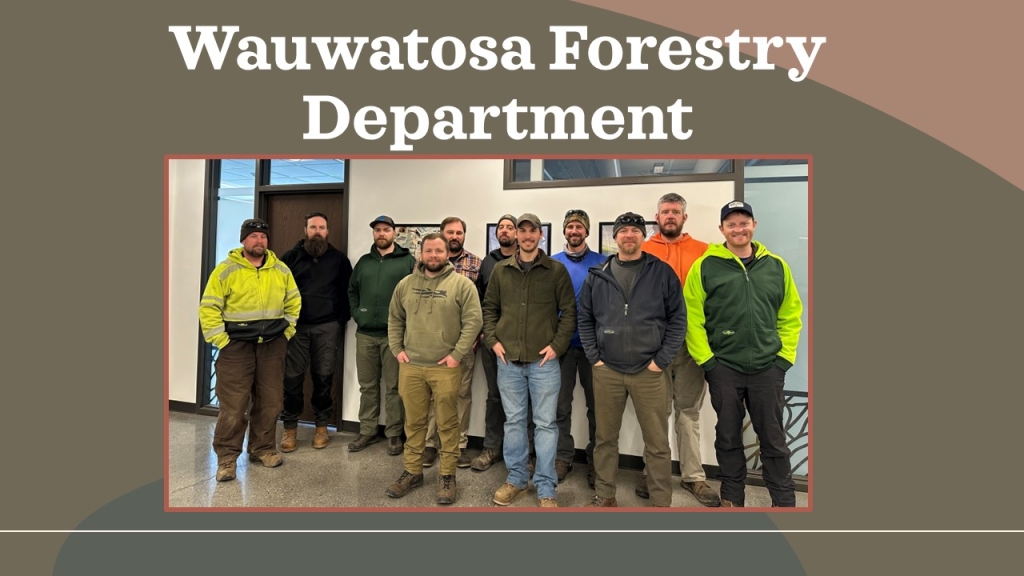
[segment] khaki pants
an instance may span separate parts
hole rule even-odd
[[[637,374],[624,374],[613,370],[605,365],[593,367],[596,422],[596,442],[594,452],[594,463],[596,475],[595,493],[604,498],[616,497],[616,486],[615,479],[618,468],[619,452],[618,448],[622,417],[627,397],[632,401],[644,443],[644,458],[647,464],[648,483],[651,503],[657,506],[670,506],[672,496],[671,477],[671,455],[668,434],[668,423],[669,397],[666,380],[662,374],[646,368]]]
[[[462,359],[459,367],[461,371],[461,383],[458,390],[457,407],[460,434],[458,448],[463,449],[467,447],[468,441],[469,416],[472,400],[472,382],[474,373],[476,352],[474,351]],[[426,446],[437,448],[438,442],[435,413],[432,403],[428,413],[426,435]]]
[[[699,415],[707,393],[703,369],[694,361],[684,345],[664,374],[672,394],[675,417],[675,429],[682,480],[688,482],[704,481],[706,477],[702,464],[700,441],[700,432]]]
[[[406,441],[404,451],[404,467],[410,474],[420,474],[422,470],[422,455],[425,447],[428,413],[432,406],[437,416],[438,434],[441,440],[440,459],[440,474],[445,475],[455,475],[458,455],[459,427],[457,400],[462,372],[460,368],[434,367],[423,367],[404,363],[399,365],[399,381],[398,388],[405,410],[405,425]]]

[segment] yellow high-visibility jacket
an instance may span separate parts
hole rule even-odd
[[[262,343],[283,335],[289,339],[295,334],[295,326],[301,309],[301,298],[290,269],[268,248],[262,267],[257,268],[244,257],[241,247],[229,252],[228,258],[216,267],[209,278],[198,311],[204,339],[222,350],[232,339]]]

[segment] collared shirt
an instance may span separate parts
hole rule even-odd
[[[475,282],[477,281],[481,269],[482,261],[480,258],[464,249],[460,255],[453,257],[449,259],[455,268],[456,272],[466,277]]]

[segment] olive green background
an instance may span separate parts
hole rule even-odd
[[[61,7],[38,5],[7,21],[3,42],[7,65],[2,111],[8,160],[3,224],[10,331],[3,350],[6,457],[0,524],[2,530],[325,529],[468,529],[473,534],[0,534],[0,554],[28,573],[122,572],[253,567],[267,569],[411,570],[431,563],[468,571],[465,561],[498,572],[527,569],[607,568],[614,573],[638,566],[747,570],[764,563],[782,572],[857,573],[910,561],[923,570],[949,574],[991,565],[1013,554],[1019,535],[907,534],[488,534],[486,529],[571,530],[955,530],[1022,529],[1016,488],[1021,466],[1012,448],[1022,395],[1017,364],[1022,309],[1015,267],[1017,217],[1024,205],[1021,190],[946,145],[883,113],[813,81],[791,83],[783,72],[601,71],[551,72],[551,24],[589,25],[591,34],[670,36],[674,31],[580,4],[528,1],[513,4],[468,2],[289,3],[184,1],[157,6],[107,3]],[[357,106],[505,105],[512,97],[529,106],[667,105],[679,98],[692,107],[689,141],[507,141],[499,130],[491,141],[416,142],[417,154],[813,154],[813,512],[801,514],[635,513],[495,513],[163,514],[162,507],[163,445],[163,162],[167,154],[388,154],[388,140],[362,141],[351,132],[333,141],[303,141],[306,94],[330,94]],[[244,72],[235,68],[186,70],[168,25],[241,25],[243,36],[404,36],[414,28],[430,38],[521,35],[531,40],[536,71],[377,72],[364,65],[356,71]],[[814,68],[829,65],[826,44]]]

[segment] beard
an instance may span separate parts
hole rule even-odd
[[[314,258],[318,258],[324,254],[327,251],[328,243],[327,239],[319,235],[315,235],[311,238],[308,238],[304,241],[303,246],[307,253],[311,255]]]
[[[424,268],[428,271],[432,273],[437,273],[443,270],[447,266],[447,261],[443,260],[436,262],[430,262],[424,261]]]
[[[659,230],[664,238],[674,239],[679,237],[682,233],[682,226],[676,224],[672,224],[670,228],[659,227]]]
[[[516,241],[511,237],[508,236],[498,237],[499,246],[504,247],[509,247],[513,245]]]
[[[254,246],[252,250],[247,249],[243,248],[244,253],[249,256],[255,258],[262,258],[266,253],[266,248],[262,246]]]
[[[576,249],[583,245],[586,239],[582,236],[572,235],[567,238],[567,243],[570,248]]]
[[[456,239],[451,239],[448,243],[450,253],[457,254],[461,252],[463,248],[463,244]]]
[[[385,250],[391,247],[395,240],[392,239],[380,238],[375,241],[375,246],[380,250]]]

